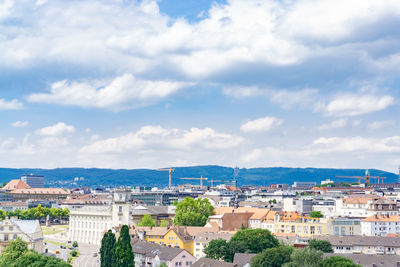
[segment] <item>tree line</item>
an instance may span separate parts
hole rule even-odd
[[[29,220],[38,219],[45,219],[49,214],[50,219],[68,219],[69,217],[69,211],[67,208],[61,209],[63,208],[51,208],[43,207],[39,204],[37,207],[24,210],[17,209],[13,211],[8,211],[0,210],[0,219],[3,220],[7,217],[9,218],[13,217],[17,217],[19,219]]]
[[[115,235],[111,230],[110,230],[104,234],[101,243],[100,253],[101,267],[135,267],[134,258],[134,254],[132,250],[131,239],[129,233],[129,228],[126,224],[121,227],[120,235],[117,241]]]
[[[235,253],[252,253],[257,255],[252,258],[251,266],[264,267],[301,267],[305,266],[310,267],[361,267],[349,259],[339,256],[333,256],[324,258],[324,253],[333,253],[332,245],[328,241],[320,240],[311,240],[305,249],[296,249],[292,246],[288,246],[279,242],[277,238],[273,236],[269,230],[259,229],[243,229],[235,233],[229,241],[222,239],[212,240],[204,250],[206,257],[209,258],[229,262],[233,262]]]

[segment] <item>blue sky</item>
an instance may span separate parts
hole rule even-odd
[[[269,166],[361,168],[377,168],[395,172],[400,162],[399,108],[400,32],[400,1],[352,1],[311,0],[289,1],[266,0],[188,1],[169,0],[25,1],[4,0],[0,4],[0,158],[1,167],[44,167],[156,168],[162,166],[180,166],[214,164],[244,167]]]

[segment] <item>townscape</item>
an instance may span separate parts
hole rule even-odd
[[[175,186],[170,184],[165,188],[153,188],[140,186],[102,189],[80,188],[65,189],[44,187],[45,177],[31,174],[10,181],[1,188],[0,214],[2,218],[0,233],[2,240],[0,251],[6,251],[9,243],[20,241],[27,243],[27,248],[47,257],[58,259],[74,266],[114,266],[106,263],[110,253],[107,249],[110,235],[115,242],[123,235],[127,236],[133,264],[128,266],[256,266],[272,259],[271,253],[281,253],[279,266],[301,257],[313,255],[323,262],[334,256],[339,256],[361,266],[397,266],[400,262],[400,183],[384,183],[382,177],[371,177],[367,169],[365,176],[351,177],[351,182],[335,182],[327,178],[319,184],[315,182],[297,181],[292,184],[272,184],[268,186],[239,186],[237,180],[224,181],[216,179],[206,185],[203,178],[191,178],[192,182]],[[380,183],[374,183],[372,179],[381,179]],[[264,254],[269,250],[282,250]]]
[[[0,267],[400,267],[400,0],[0,0]]]

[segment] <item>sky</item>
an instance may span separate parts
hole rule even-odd
[[[0,166],[22,168],[90,167],[107,168],[154,168],[172,166],[215,165],[253,167],[285,166],[290,167],[373,168],[396,172],[400,162],[400,75],[400,0],[364,0],[356,1],[334,0],[230,0],[222,1],[200,0],[64,0],[0,0]]]

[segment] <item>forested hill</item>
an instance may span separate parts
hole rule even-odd
[[[83,181],[78,182],[77,186],[134,186],[138,185],[153,186],[167,186],[168,182],[168,172],[148,169],[134,169],[130,170],[126,169],[68,168],[46,169],[22,169],[0,168],[0,181],[7,182],[12,179],[18,179],[21,175],[32,173],[38,175],[45,175],[46,186],[70,186],[75,177],[84,177]],[[338,178],[335,176],[364,176],[366,170],[362,169],[335,169],[313,168],[264,167],[266,168],[241,168],[237,177],[238,185],[266,185],[280,183],[284,183],[291,184],[295,181],[314,181],[319,182],[328,178],[335,181],[355,182],[357,180]],[[234,176],[234,169],[229,167],[217,166],[196,166],[192,167],[179,167],[174,169],[172,181],[173,185],[183,184],[189,182],[198,184],[200,181],[182,180],[178,178],[187,177],[207,177],[216,180],[231,180]],[[398,178],[397,174],[374,169],[370,169],[371,176],[380,176],[387,177],[386,182],[397,182]]]

